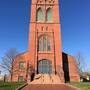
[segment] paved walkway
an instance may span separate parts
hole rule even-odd
[[[68,86],[64,84],[58,84],[54,85],[46,84],[48,85],[44,84],[46,85],[42,84],[37,84],[39,85],[29,85],[23,88],[22,90],[78,90],[78,89]]]

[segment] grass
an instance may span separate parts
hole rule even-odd
[[[0,82],[0,90],[14,90],[19,87],[19,86],[24,84],[24,82]]]
[[[69,84],[81,89],[82,90],[90,90],[90,82],[81,82],[79,83],[69,83]]]
[[[14,90],[19,87],[19,86],[24,84],[26,82],[7,82],[3,83],[5,82],[0,82],[0,90]],[[69,84],[76,87],[81,89],[82,90],[90,90],[90,81],[89,83],[87,82],[82,82],[78,83],[70,82],[72,83],[67,83]]]

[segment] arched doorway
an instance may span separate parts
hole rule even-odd
[[[51,74],[52,72],[52,65],[51,61],[44,59],[45,60],[40,60],[38,63],[38,73],[47,74]]]

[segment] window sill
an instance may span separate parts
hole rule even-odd
[[[45,22],[41,21],[37,21],[36,23],[40,24],[38,23],[42,24],[40,23],[45,24],[53,24],[55,22],[48,22],[50,21],[47,22],[43,21]]]
[[[52,52],[50,51],[38,51],[39,54],[52,54]]]

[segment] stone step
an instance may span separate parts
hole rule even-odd
[[[62,83],[58,75],[51,75],[53,85],[54,84],[61,84]]]
[[[51,84],[52,83],[50,77],[50,75],[49,74],[45,74],[43,80],[45,81],[42,83],[47,84]]]
[[[32,82],[27,83],[30,84],[61,84],[62,83],[58,75],[52,74],[51,75],[47,74],[37,74]]]

